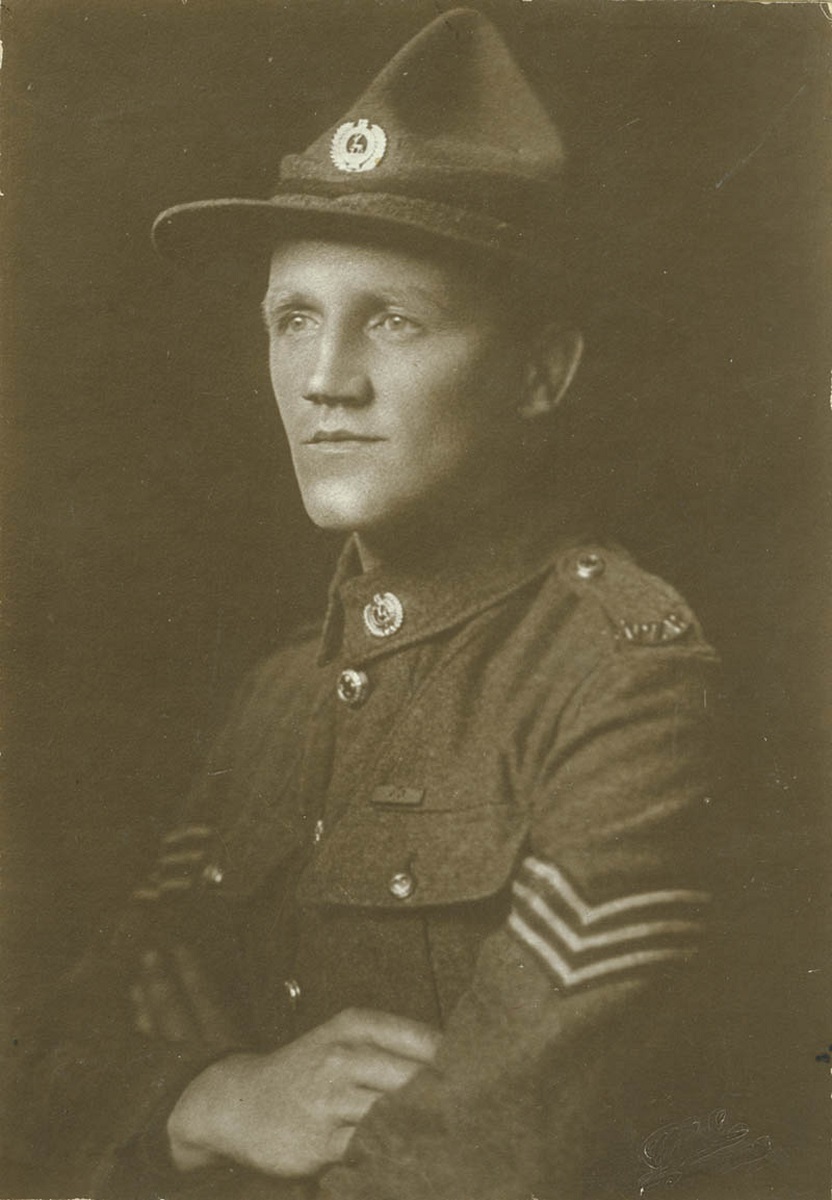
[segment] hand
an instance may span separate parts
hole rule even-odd
[[[399,1090],[423,1066],[432,1062],[439,1045],[440,1033],[421,1023],[382,1012],[347,1010],[288,1045],[268,1055],[235,1054],[209,1067],[188,1086],[167,1122],[173,1161],[183,1171],[205,1166],[223,1157],[267,1174],[285,1177],[310,1175],[342,1158],[358,1124],[380,1096]]]
[[[239,1044],[231,1024],[192,952],[184,945],[176,945],[163,955],[156,950],[148,950],[141,957],[141,973],[129,990],[135,1028],[139,1033],[173,1042],[201,1041],[220,1050]]]

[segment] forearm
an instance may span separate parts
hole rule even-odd
[[[511,967],[507,956],[514,953],[506,941],[484,965],[491,972],[497,955],[507,954],[500,969],[507,986],[501,999],[470,993],[454,1014],[436,1065],[420,1073],[406,1089],[379,1102],[359,1127],[343,1162],[322,1173],[317,1200],[455,1200],[472,1195],[479,1200],[572,1200],[586,1196],[597,1200],[590,1181],[605,1169],[623,1187],[635,1182],[639,1144],[661,1120],[652,1121],[651,1101],[662,1092],[660,1079],[673,1026],[682,1019],[673,987],[621,982],[563,1001],[520,951]]]
[[[164,1143],[156,1135],[182,1091],[213,1055],[211,1051],[186,1050],[125,1033],[121,1037],[97,1036],[99,1024],[94,1011],[87,1020],[92,1027],[89,1038],[65,1038],[59,1044],[27,1061],[26,1097],[20,1099],[18,1112],[29,1114],[25,1136],[33,1162],[50,1171],[60,1195],[109,1195],[106,1180],[126,1147],[136,1147],[136,1162],[151,1175],[164,1172],[171,1166]]]

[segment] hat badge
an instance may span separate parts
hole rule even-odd
[[[336,168],[345,172],[363,172],[373,170],[381,162],[387,147],[387,137],[382,127],[363,119],[342,123],[333,135],[330,152],[331,158]]]

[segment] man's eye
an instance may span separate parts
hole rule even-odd
[[[380,317],[374,324],[374,328],[378,329],[385,333],[401,336],[411,336],[419,332],[420,326],[413,320],[401,314],[395,313],[387,313]]]
[[[278,332],[285,334],[302,334],[308,332],[314,328],[314,321],[310,314],[302,312],[294,311],[283,314],[280,318],[277,324]]]

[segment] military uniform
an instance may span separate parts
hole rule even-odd
[[[339,565],[322,634],[286,646],[248,681],[180,825],[167,833],[156,868],[60,995],[42,1045],[25,1066],[40,1112],[28,1135],[55,1147],[59,1190],[111,1198],[226,1196],[239,1200],[548,1200],[636,1194],[641,1143],[658,1125],[681,1115],[657,1069],[675,1035],[672,1076],[691,1074],[692,1021],[704,1000],[717,812],[713,779],[714,655],[682,598],[616,548],[575,539],[543,502],[504,510],[480,538],[461,530],[454,545],[420,548],[408,567],[361,569],[351,541]],[[478,13],[445,13],[395,58],[347,115],[304,153],[284,158],[278,192],[270,201],[205,201],[168,210],[155,223],[156,245],[170,257],[193,262],[246,243],[262,261],[278,236],[364,237],[370,226],[407,243],[462,248],[513,270],[551,269],[562,235],[561,139],[492,26]],[[403,1088],[380,1099],[358,1127],[345,1158],[312,1180],[278,1180],[229,1165],[179,1175],[167,1159],[165,1122],[186,1085],[212,1061],[236,1049],[269,1052],[352,1006],[384,1011],[436,1025],[444,1032],[438,1056]],[[169,1041],[135,1031],[129,987],[148,951],[167,969],[183,946],[232,1027]]]
[[[655,1081],[654,1058],[704,977],[703,937],[714,902],[709,857],[716,839],[711,737],[715,660],[688,607],[669,586],[640,570],[623,551],[534,528],[505,530],[484,547],[436,555],[427,574],[360,573],[350,543],[334,582],[323,637],[300,640],[266,662],[248,682],[183,820],[164,840],[160,856],[106,950],[89,957],[78,1033],[40,1067],[53,1138],[83,1166],[75,1182],[97,1196],[208,1195],[416,1200],[601,1196],[617,1138],[630,1154],[615,1160],[616,1187],[633,1194],[640,1142],[674,1113]],[[352,1006],[389,1011],[438,1025],[445,1033],[438,1059],[398,1093],[382,1098],[359,1127],[345,1161],[310,1183],[269,1180],[229,1166],[181,1177],[164,1163],[163,1122],[189,1078],[228,1049],[271,1050]],[[188,945],[234,1020],[236,1041],[162,1044],[130,1031],[129,982],[150,946],[165,958],[178,943]],[[88,1034],[90,1001],[95,1004],[94,1036]]]

